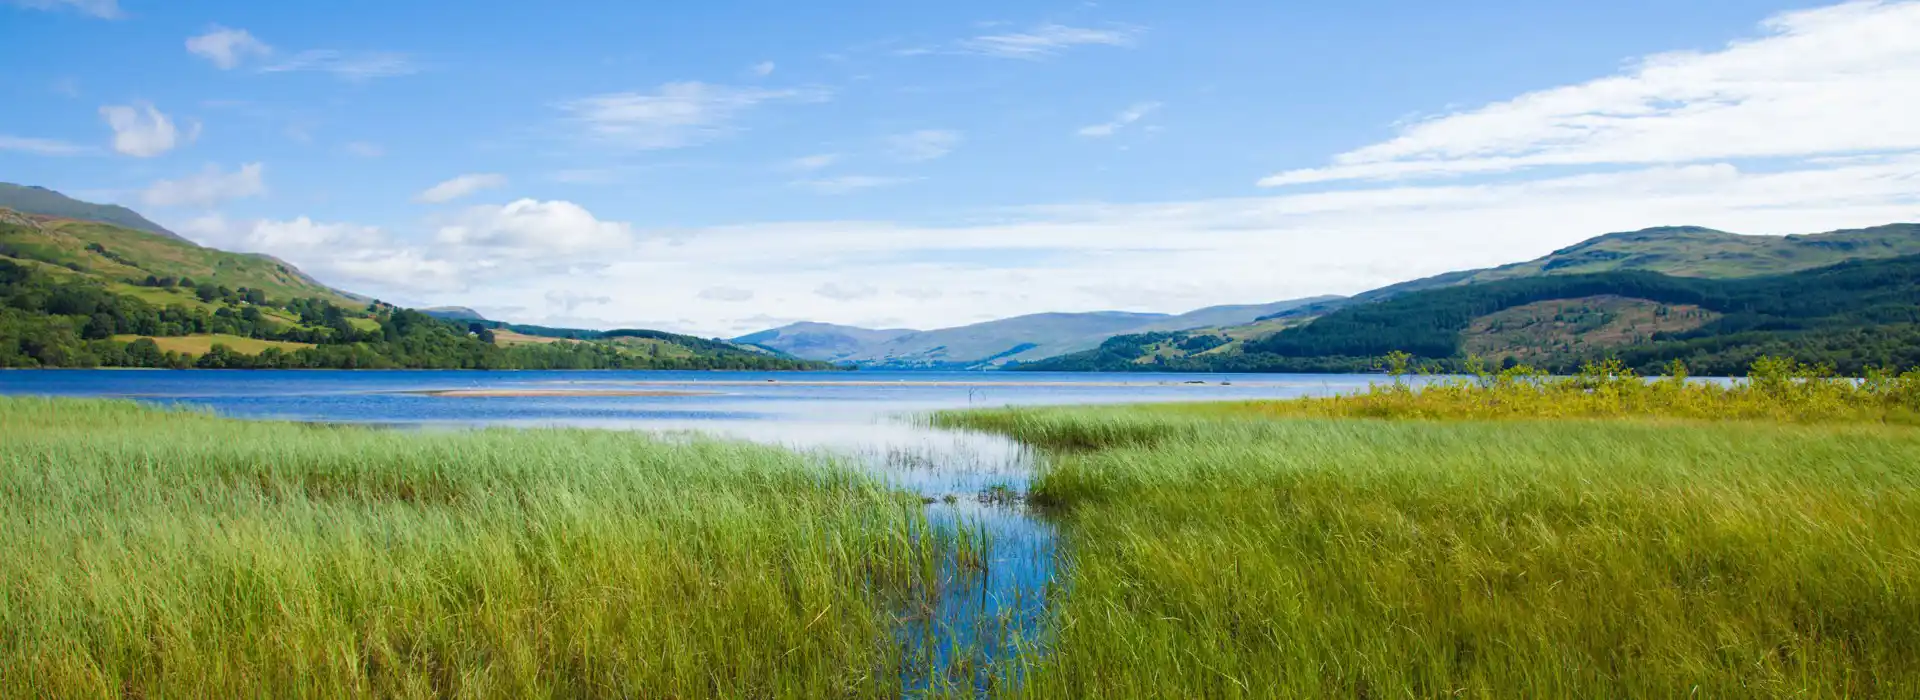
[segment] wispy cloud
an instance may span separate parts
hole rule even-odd
[[[893,136],[886,138],[886,149],[891,156],[899,160],[910,162],[928,161],[944,157],[957,148],[964,137],[959,132],[950,130],[922,130]]]
[[[354,52],[325,49],[301,51],[282,61],[263,66],[260,70],[267,73],[307,71],[325,72],[350,81],[360,81],[409,75],[420,72],[420,68],[404,53],[378,51],[370,52]]]
[[[841,160],[842,156],[836,153],[822,153],[795,158],[786,162],[785,167],[790,170],[811,171],[823,169],[831,166]]]
[[[367,142],[357,141],[347,143],[344,148],[349,154],[363,158],[378,158],[385,155],[385,150],[377,144]]]
[[[836,195],[846,194],[868,189],[898,185],[915,181],[919,178],[857,175],[842,176],[795,181],[794,185],[822,194]]]
[[[209,61],[222,70],[232,70],[253,58],[264,58],[272,54],[272,47],[256,38],[246,30],[228,28],[216,25],[206,33],[188,38],[184,44],[188,51]]]
[[[1104,138],[1114,136],[1121,130],[1133,124],[1161,107],[1161,102],[1143,102],[1131,106],[1117,114],[1112,120],[1104,123],[1083,127],[1076,132],[1082,137],[1095,138]]]
[[[979,35],[959,42],[958,47],[962,52],[1009,59],[1037,60],[1056,55],[1070,48],[1081,46],[1103,46],[1129,48],[1136,45],[1140,29],[1129,27],[1100,29],[1076,27],[1054,24],[1044,24],[1022,32]]]
[[[125,16],[118,4],[118,0],[7,0],[8,4],[31,9],[53,10],[58,9],[71,9],[95,17],[105,19],[118,19]]]
[[[1920,150],[1920,120],[1896,116],[1920,113],[1920,27],[1920,2],[1864,2],[1780,14],[1764,22],[1765,35],[1709,52],[1679,52],[1649,56],[1621,75],[1525,94],[1513,99],[1413,123],[1391,140],[1340,154],[1328,166],[1280,172],[1261,181],[1266,186],[1353,180],[1385,180],[1469,174],[1502,173],[1538,167],[1689,163],[1721,159],[1816,156]]]
[[[407,54],[390,51],[349,51],[330,49],[313,49],[300,51],[275,59],[282,54],[274,47],[245,30],[215,25],[205,33],[188,38],[185,44],[188,51],[207,60],[222,70],[231,70],[252,64],[260,73],[311,72],[325,72],[350,82],[409,75],[420,72],[420,68]]]
[[[569,121],[584,129],[591,138],[607,143],[642,150],[679,148],[703,143],[739,129],[735,123],[741,115],[763,104],[778,102],[818,102],[831,98],[827,90],[815,88],[772,89],[717,85],[698,82],[677,82],[663,85],[655,91],[602,94],[563,102],[558,105]]]
[[[776,64],[772,61],[763,61],[751,67],[750,72],[759,77],[766,77],[771,75],[776,69]]]
[[[416,195],[414,201],[424,203],[443,203],[463,198],[482,190],[505,186],[507,178],[501,174],[481,173],[461,175],[437,184]]]
[[[231,172],[227,172],[214,165],[209,165],[200,173],[180,179],[157,181],[142,194],[142,201],[151,206],[188,206],[211,208],[230,200],[258,196],[266,191],[263,175],[263,164],[250,162]]]
[[[90,153],[95,150],[90,147],[53,139],[35,138],[0,135],[0,151],[14,151],[49,156],[70,156]]]

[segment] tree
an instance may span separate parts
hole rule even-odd
[[[116,333],[116,322],[113,316],[106,313],[94,313],[84,327],[80,337],[89,340],[110,339]]]

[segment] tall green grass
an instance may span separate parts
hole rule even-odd
[[[938,422],[999,431],[1056,450],[1033,486],[1034,498],[1054,507],[1069,552],[1048,655],[1032,657],[1021,694],[1030,697],[1880,697],[1920,697],[1920,431],[1881,420],[1900,406],[1883,394],[1803,401],[1807,393],[1855,391],[1802,376],[1783,385],[1692,389],[1678,384],[1622,390],[1668,393],[1666,403],[1633,393],[1639,413],[1659,420],[1593,420],[1630,414],[1617,400],[1590,397],[1607,387],[1448,385],[1429,395],[1414,387],[1379,387],[1373,399],[1214,406],[1019,409],[942,415]],[[1539,408],[1557,392],[1590,408],[1541,413],[1583,420],[1536,420],[1491,400],[1519,397]],[[1698,421],[1696,400],[1754,407],[1741,421]],[[1410,417],[1427,421],[1302,417],[1318,415]]]
[[[0,398],[0,697],[894,697],[911,658],[898,641],[895,616],[910,596],[932,596],[935,556],[921,541],[927,527],[919,503],[859,473],[769,448],[708,441],[667,442],[629,434],[583,431],[410,432],[239,421],[115,402]]]

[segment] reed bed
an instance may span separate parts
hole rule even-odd
[[[240,421],[121,402],[0,397],[0,697],[897,697],[916,654],[899,640],[897,616],[917,597],[937,596],[939,557],[918,499],[883,487],[864,473],[770,448],[713,441],[664,441],[623,433],[564,430],[423,432]]]
[[[1902,424],[1915,374],[1859,382],[1795,368],[1734,385],[1650,381],[1599,372],[1558,380],[1520,371],[1422,386],[1399,382],[1356,397],[1236,405],[1018,409],[942,414],[937,423],[1000,431],[1054,451],[1033,487],[1034,499],[1054,508],[1066,552],[1048,654],[1029,658],[1019,695],[1029,697],[1733,697],[1900,698],[1920,696],[1920,431]]]

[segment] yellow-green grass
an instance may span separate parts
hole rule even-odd
[[[255,339],[226,334],[197,334],[188,336],[150,337],[163,350],[196,356],[206,354],[214,344],[224,345],[234,352],[247,355],[256,355],[269,348],[277,348],[286,352],[315,346],[307,343]],[[113,338],[121,342],[129,342],[146,336],[130,335],[118,335]]]
[[[1024,695],[1032,697],[1920,697],[1920,522],[1920,430],[1866,420],[1851,425],[1831,419],[1885,414],[1885,402],[1877,398],[1813,424],[1775,421],[1766,416],[1807,417],[1805,410],[1757,411],[1745,421],[1707,421],[1685,418],[1544,420],[1435,406],[1477,407],[1490,396],[1455,387],[1452,395],[1379,404],[1308,401],[1289,404],[1018,409],[941,415],[939,423],[1000,431],[1053,451],[1032,489],[1036,501],[1053,506],[1070,553],[1055,610],[1051,653],[1031,659]],[[1310,416],[1371,414],[1422,420]]]
[[[507,347],[532,344],[546,344],[560,341],[560,338],[545,337],[528,335],[505,329],[497,329],[493,331],[496,344]]]
[[[698,440],[665,442],[633,434],[584,431],[395,432],[381,429],[235,421],[120,402],[0,398],[0,663],[0,697],[898,697],[902,659],[890,611],[935,570],[926,548],[914,545],[926,524],[918,500],[887,489],[860,473],[770,448]]]

